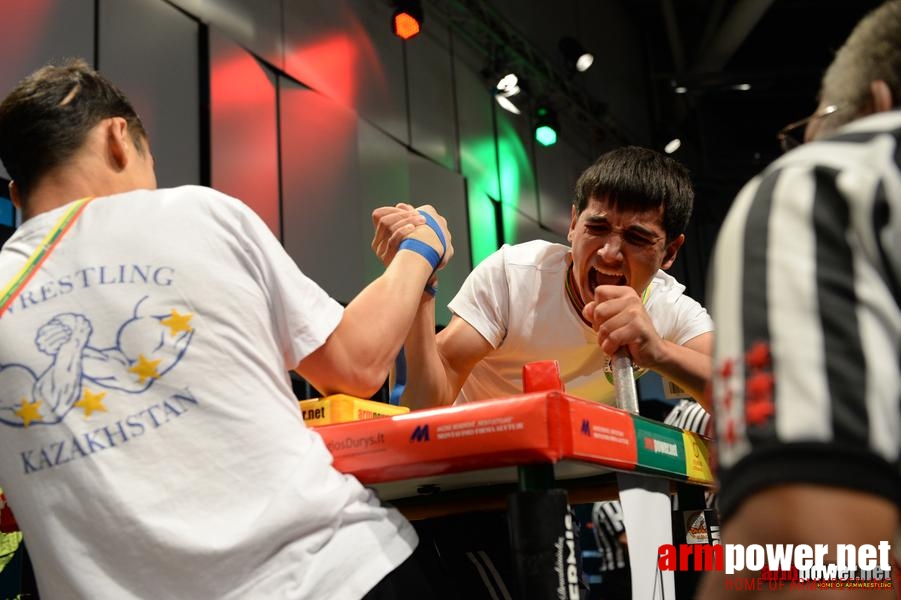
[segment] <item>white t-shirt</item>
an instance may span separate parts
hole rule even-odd
[[[287,371],[324,343],[341,319],[343,308],[301,272],[259,218],[241,202],[207,188],[190,186],[173,189],[135,192],[93,200],[0,320],[0,483],[24,532],[42,597],[133,599],[359,598],[410,555],[417,542],[412,528],[396,511],[382,507],[371,492],[331,466],[332,459],[320,436],[304,426]],[[7,285],[68,206],[25,221],[0,252],[0,285]]]
[[[598,346],[596,334],[578,315],[566,296],[564,283],[570,247],[539,240],[511,246],[506,245],[488,257],[473,270],[449,306],[452,312],[473,326],[494,348],[471,372],[455,404],[522,393],[522,367],[526,362],[557,359],[567,392],[578,397],[612,403],[614,388],[603,372],[608,359]],[[685,287],[668,274],[658,271],[650,284],[645,306],[657,331],[663,338],[680,345],[701,334],[713,330],[713,323],[704,307],[684,294]]]

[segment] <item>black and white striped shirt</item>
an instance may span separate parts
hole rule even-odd
[[[856,120],[829,139],[805,145],[779,159],[744,187],[733,205],[720,232],[711,269],[712,311],[717,328],[713,395],[723,519],[727,518],[744,498],[763,487],[786,482],[818,483],[868,491],[901,503],[899,448],[901,441],[901,209],[901,111],[897,110]]]
[[[710,433],[708,429],[710,418],[710,414],[696,401],[687,399],[683,399],[668,413],[664,421],[665,424],[706,436]]]

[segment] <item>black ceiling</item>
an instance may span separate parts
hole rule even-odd
[[[524,62],[540,68],[557,59],[556,41],[577,29],[590,42],[592,21],[617,12],[630,21],[628,30],[638,32],[646,71],[652,142],[660,148],[676,133],[685,141],[676,156],[690,167],[700,192],[727,207],[740,186],[780,154],[775,134],[783,126],[814,111],[820,77],[857,21],[882,0],[552,0],[433,0],[452,9],[463,6],[470,19],[458,23],[464,32],[478,32],[476,37],[500,39],[513,46],[520,40],[506,28],[507,24],[530,43],[519,52]],[[604,107],[603,81],[593,90],[587,78],[585,90],[553,77],[550,86],[570,97],[586,91],[590,101],[570,103],[588,114],[594,105]],[[677,94],[674,86],[686,86],[687,93]],[[750,85],[750,90],[736,89],[740,84]],[[612,131],[616,133],[615,121],[606,133]]]
[[[857,21],[882,0],[623,0],[622,5],[637,23],[641,23],[655,108],[655,132],[660,139],[669,136],[675,126],[686,139],[681,158],[691,165],[700,186],[728,195],[779,154],[776,132],[783,126],[814,111],[820,77]],[[682,95],[674,92],[675,85],[684,85],[688,91]],[[741,84],[751,85],[746,91],[735,88]]]
[[[590,139],[587,157],[605,148],[622,143],[643,143],[646,137],[659,150],[676,134],[684,141],[674,156],[689,167],[697,191],[689,242],[679,257],[686,267],[679,275],[693,296],[703,302],[706,264],[723,219],[740,188],[781,153],[776,136],[780,128],[815,111],[820,79],[835,53],[860,19],[883,0],[430,0],[444,7],[459,31],[476,41],[491,40],[512,48],[519,57],[519,67],[531,67],[531,75],[545,75],[544,93],[566,97],[576,139]],[[557,44],[564,35],[583,39],[586,46],[601,33],[593,24],[604,23],[608,32],[611,17],[627,20],[623,27],[630,48],[638,47],[643,57],[623,56],[621,65],[643,65],[646,85],[622,88],[626,97],[636,89],[646,89],[650,129],[635,135],[634,122],[621,129],[623,106],[605,112],[610,80],[593,71],[580,78],[563,72]],[[676,86],[685,86],[685,93],[676,93]],[[629,116],[642,118],[640,108]]]

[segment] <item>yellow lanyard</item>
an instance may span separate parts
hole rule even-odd
[[[94,197],[87,197],[75,201],[65,212],[32,253],[25,264],[0,293],[0,318],[2,316],[32,277],[36,274],[40,267],[79,216],[87,204]]]

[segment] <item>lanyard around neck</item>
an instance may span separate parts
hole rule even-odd
[[[85,207],[94,197],[87,197],[73,202],[34,250],[23,267],[19,271],[0,292],[0,317],[1,317],[51,253],[65,234],[79,217]]]

